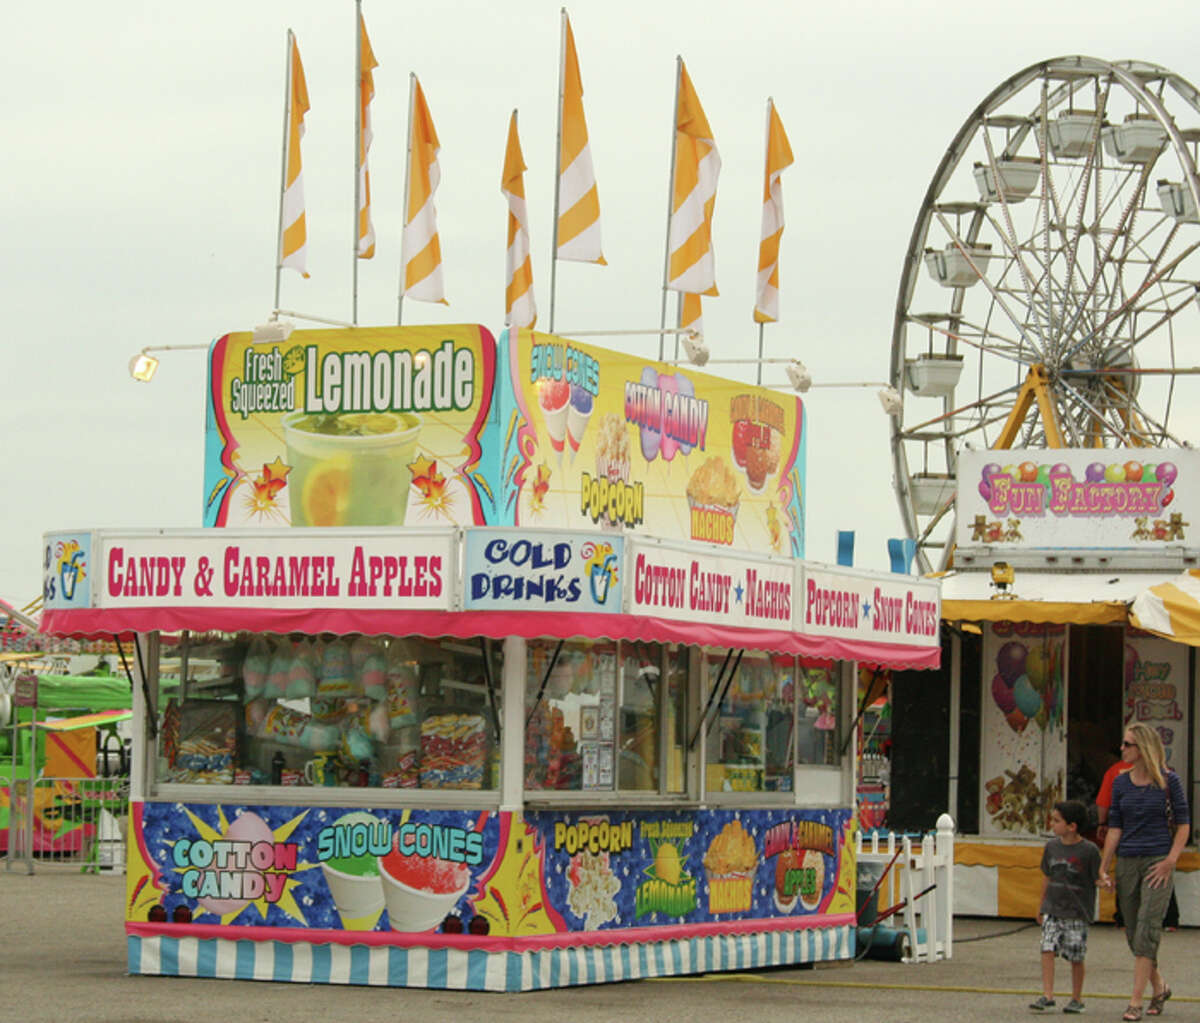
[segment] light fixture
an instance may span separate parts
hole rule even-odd
[[[894,387],[886,387],[878,391],[878,397],[881,405],[885,413],[890,416],[895,416],[901,414],[903,405],[900,393]]]
[[[793,359],[786,365],[786,370],[790,383],[794,390],[800,393],[806,393],[812,386],[812,378],[810,373],[801,361]]]
[[[160,359],[148,353],[155,352],[186,350],[210,350],[210,345],[192,344],[190,345],[159,345],[147,346],[131,358],[129,364],[129,373],[134,380],[141,382],[150,382],[156,374]]]
[[[1003,593],[1014,582],[1015,576],[1014,570],[1010,564],[1006,562],[994,562],[991,567],[991,576],[993,584]]]
[[[682,343],[689,361],[695,365],[702,366],[709,362],[709,350],[698,331],[682,336]]]
[[[253,327],[252,343],[281,343],[287,340],[295,328],[295,324],[290,321],[273,318],[267,322]]]
[[[133,379],[142,382],[150,382],[158,368],[159,360],[144,350],[131,358],[129,365],[129,371]]]

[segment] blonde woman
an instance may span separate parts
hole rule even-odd
[[[1163,916],[1173,888],[1173,871],[1190,832],[1190,814],[1180,777],[1166,766],[1164,748],[1156,730],[1139,722],[1126,728],[1122,744],[1122,758],[1131,768],[1114,780],[1109,820],[1099,873],[1100,883],[1109,889],[1115,884],[1108,871],[1117,855],[1116,886],[1118,904],[1125,924],[1127,940],[1134,957],[1133,995],[1122,1019],[1130,1022],[1161,1014],[1172,993],[1158,969],[1158,952]],[[1150,1005],[1142,1008],[1147,983],[1151,985]]]

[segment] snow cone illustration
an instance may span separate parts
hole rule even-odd
[[[389,824],[364,811],[354,811],[343,815],[334,822],[334,856],[322,863],[322,872],[346,930],[373,930],[385,902],[377,852],[381,845],[386,849],[390,830]]]
[[[567,415],[567,436],[573,458],[578,449],[594,408],[594,398],[591,392],[585,388],[578,385],[571,385],[569,404]]]
[[[465,864],[432,857],[401,853],[394,841],[392,851],[379,859],[390,928],[394,931],[415,932],[432,930],[451,912],[470,884],[469,870]]]
[[[564,448],[568,410],[571,387],[565,379],[554,380],[550,379],[542,379],[537,383],[538,401],[552,448],[561,455]]]

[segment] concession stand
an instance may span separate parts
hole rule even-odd
[[[954,571],[942,577],[942,614],[948,626],[944,662],[949,665],[951,775],[947,800],[962,833],[956,843],[955,910],[966,915],[1034,916],[1042,889],[1040,858],[1053,803],[1066,797],[1094,805],[1104,770],[1119,757],[1118,744],[1125,726],[1138,721],[1158,730],[1171,767],[1179,773],[1194,806],[1200,753],[1192,735],[1197,713],[1195,600],[1181,589],[1200,560],[1192,530],[1200,500],[1200,456],[1190,449],[1117,449],[961,451]],[[1191,843],[1179,862],[1175,882],[1183,924],[1200,925],[1200,860]],[[1112,896],[1101,893],[1101,919],[1112,918]]]
[[[853,724],[858,662],[899,669],[936,667],[940,656],[938,582],[810,563],[802,558],[803,410],[798,398],[525,330],[497,343],[479,326],[300,332],[268,351],[232,334],[212,346],[204,529],[74,530],[46,535],[46,632],[120,637],[135,643],[135,735],[125,923],[131,973],[508,991],[852,958],[855,940]],[[72,551],[70,593],[58,583]]]

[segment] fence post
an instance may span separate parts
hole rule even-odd
[[[954,821],[948,813],[944,813],[937,819],[937,849],[941,871],[937,892],[940,896],[938,900],[939,914],[944,924],[944,958],[948,959],[952,958],[954,901],[953,896],[955,833]]]

